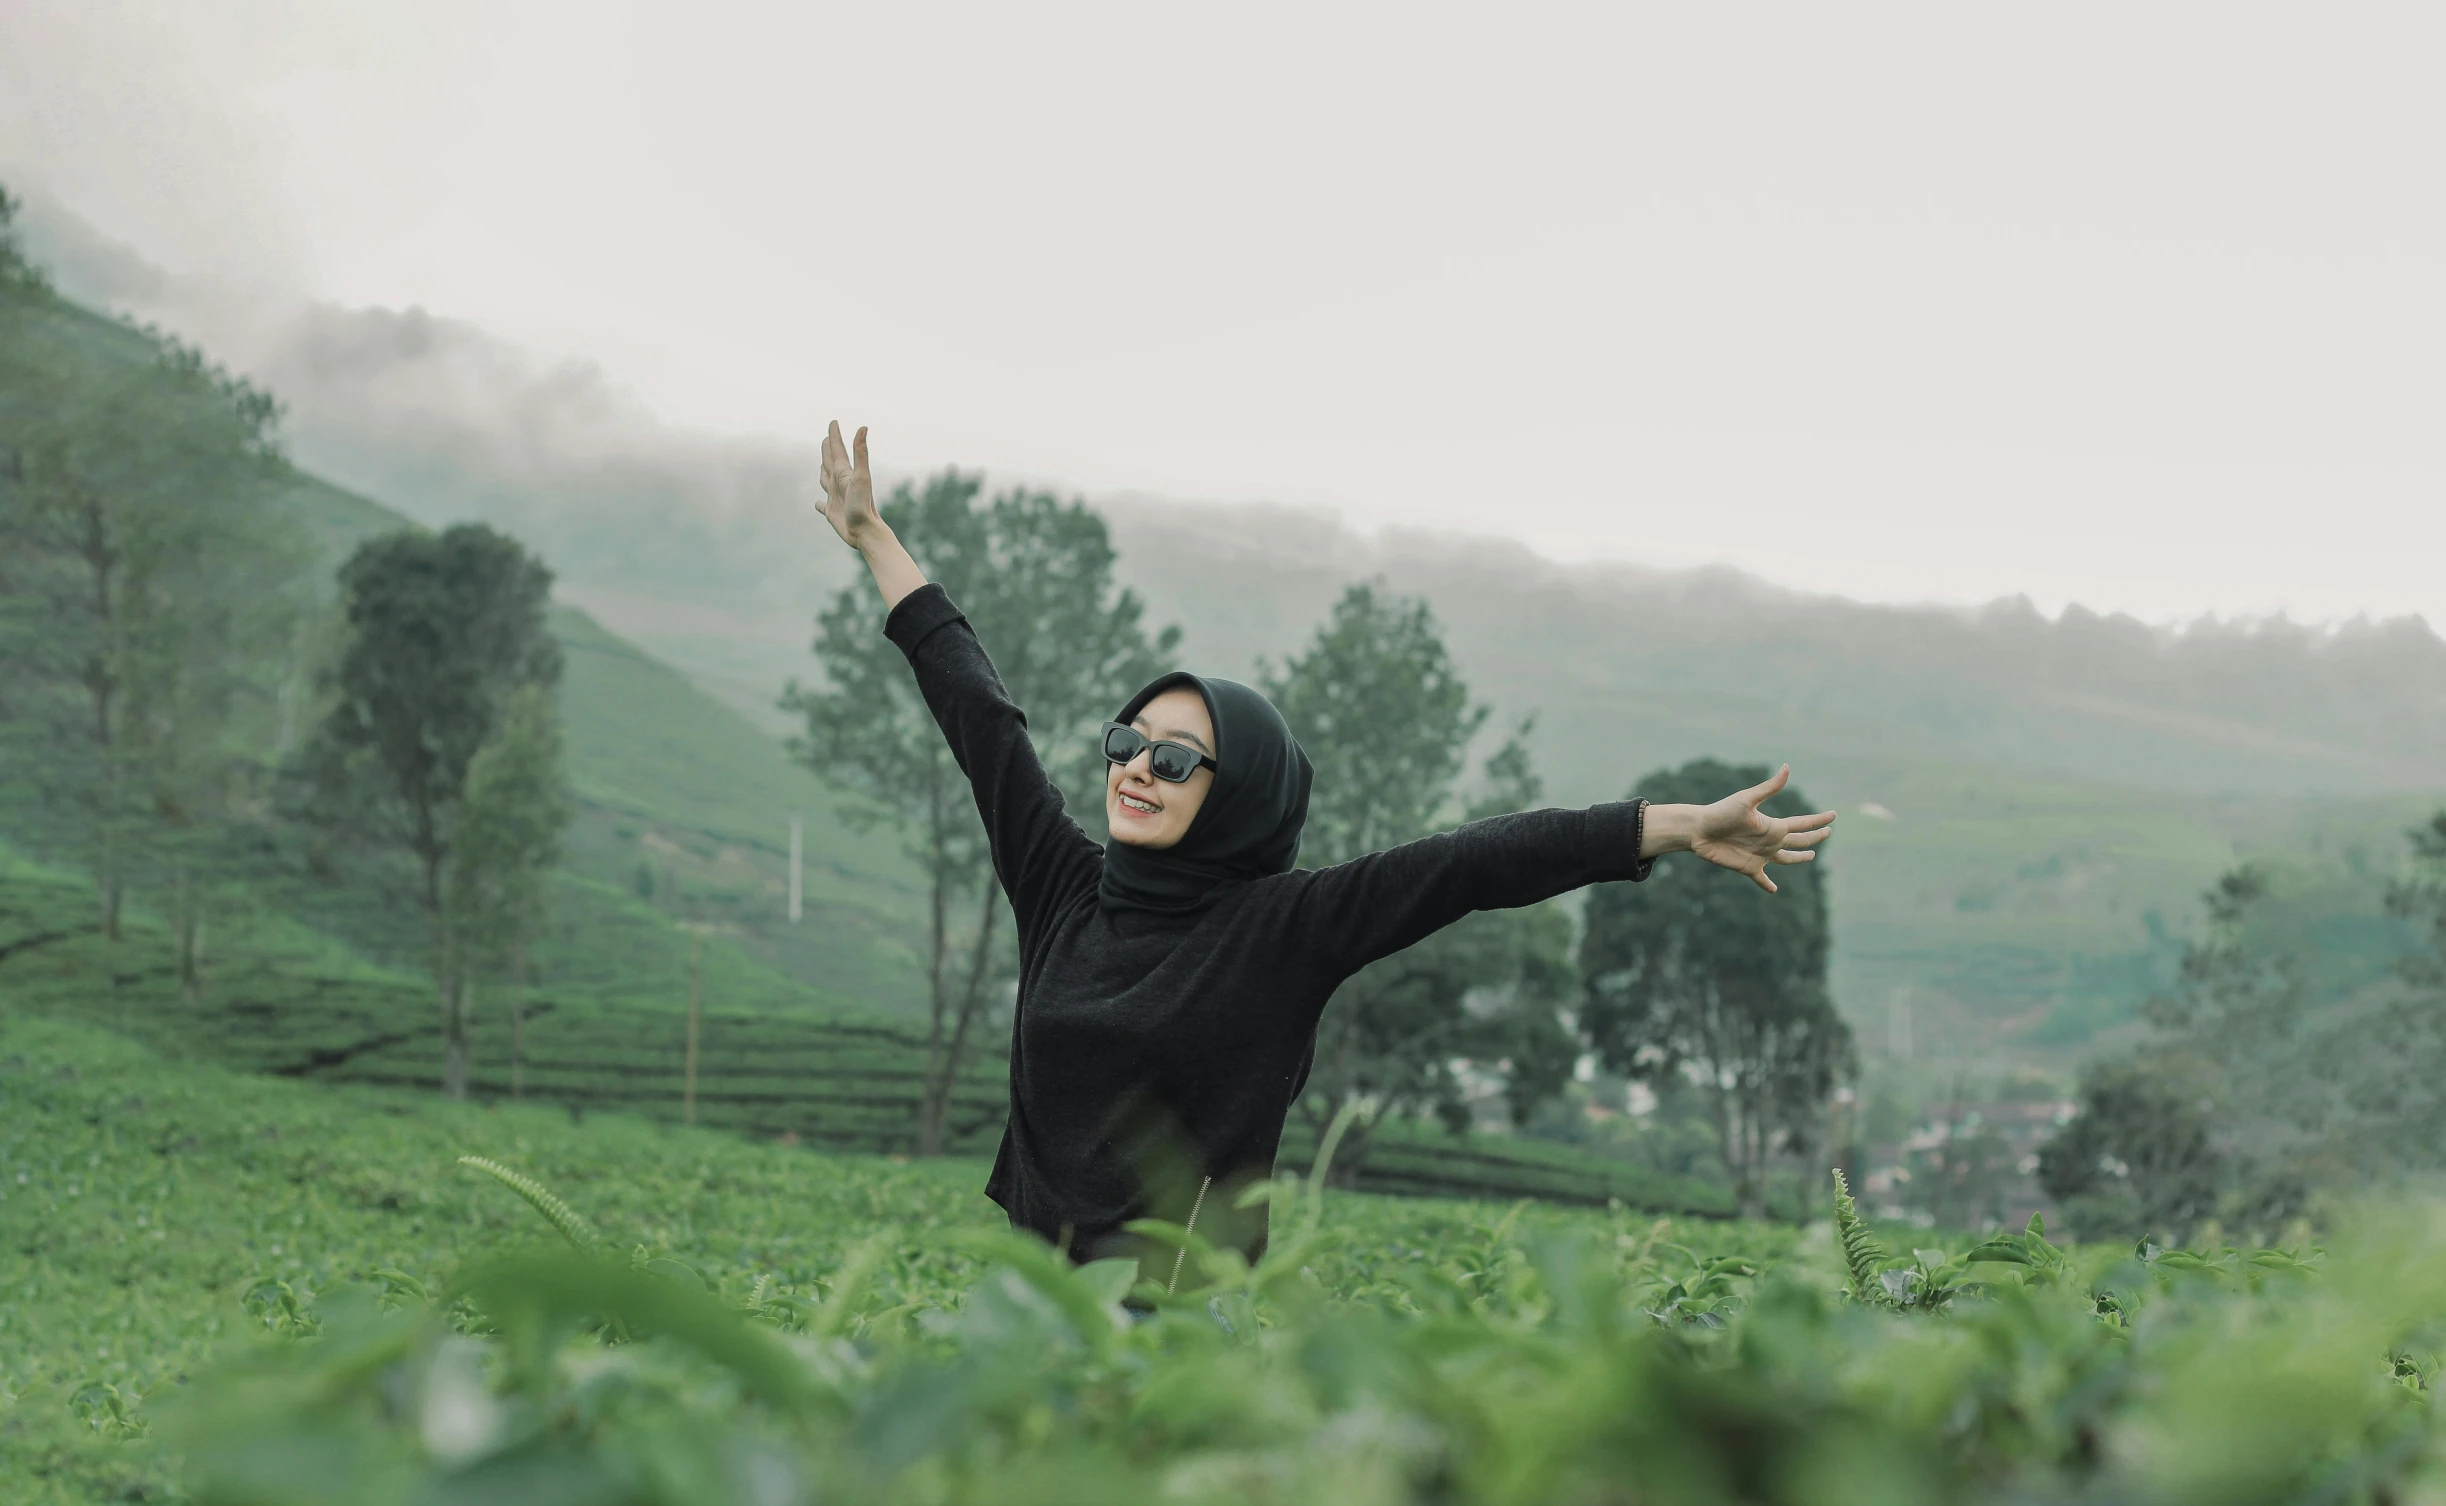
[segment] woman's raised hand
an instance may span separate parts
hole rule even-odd
[[[1771,866],[1813,862],[1815,846],[1829,836],[1836,814],[1830,811],[1788,818],[1768,817],[1759,810],[1761,803],[1781,790],[1789,780],[1788,764],[1768,780],[1696,810],[1689,850],[1710,862],[1746,874],[1770,894],[1777,890],[1766,870]]]
[[[838,421],[833,421],[823,442],[820,477],[825,497],[823,513],[838,535],[862,555],[889,610],[926,583],[924,572],[880,517],[874,498],[865,427],[857,429],[853,445],[844,445]]]
[[[825,499],[823,510],[828,521],[844,542],[855,548],[863,548],[869,536],[880,529],[880,518],[874,499],[867,445],[867,429],[862,425],[856,432],[853,449],[843,443],[840,425],[833,420],[822,445],[820,477]]]

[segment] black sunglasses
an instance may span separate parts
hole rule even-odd
[[[1152,741],[1130,726],[1116,722],[1107,722],[1103,732],[1103,752],[1108,761],[1116,765],[1128,765],[1143,751],[1152,748],[1150,770],[1157,779],[1172,783],[1186,782],[1199,768],[1216,769],[1215,761],[1192,747],[1175,741]]]

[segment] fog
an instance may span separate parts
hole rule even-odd
[[[1324,506],[1355,522],[1501,534],[1561,559],[1730,564],[1796,587],[1880,600],[1977,601],[2010,594],[2142,615],[2446,613],[2432,561],[2446,552],[2443,206],[2431,191],[2446,111],[2430,81],[2446,25],[2422,7],[2067,7],[2033,18],[1914,5],[1712,13],[1612,8],[1474,13],[1243,8],[1227,19],[1077,7],[1055,18],[988,8],[397,4],[135,7],[23,0],[0,13],[0,173],[165,270],[117,302],[186,326],[282,386],[303,453],[351,479],[326,383],[356,382],[404,431],[452,402],[496,427],[503,455],[618,456],[690,476],[690,496],[779,484],[823,417],[873,423],[882,460],[909,471],[954,461],[1088,491]]]

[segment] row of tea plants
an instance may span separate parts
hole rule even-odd
[[[2363,1217],[2332,1251],[2067,1253],[2033,1226],[1960,1252],[1889,1257],[1835,1187],[1842,1283],[1833,1290],[1744,1256],[1702,1257],[1624,1219],[1610,1239],[1498,1228],[1333,1288],[1316,1260],[1339,1242],[1312,1183],[1270,1183],[1278,1241],[1255,1266],[1166,1225],[1141,1229],[1179,1254],[1163,1281],[1124,1261],[1073,1268],[1053,1250],[1011,1236],[975,1236],[986,1273],[949,1303],[890,1300],[870,1284],[885,1238],[814,1283],[759,1281],[733,1303],[676,1260],[614,1253],[578,1211],[509,1167],[469,1158],[541,1211],[566,1248],[500,1255],[438,1292],[400,1273],[312,1296],[267,1283],[248,1302],[281,1338],[216,1371],[163,1419],[204,1501],[1003,1502],[1498,1502],[2397,1501],[2446,1499],[2446,1450],[2428,1404],[2446,1300],[2438,1210]]]

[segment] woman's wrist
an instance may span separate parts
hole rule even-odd
[[[922,571],[888,526],[877,520],[859,533],[855,545],[883,597],[887,612],[902,600],[927,583]]]
[[[1702,807],[1685,804],[1666,804],[1650,802],[1646,806],[1642,822],[1640,859],[1646,860],[1667,854],[1691,850],[1698,830],[1698,818]]]

